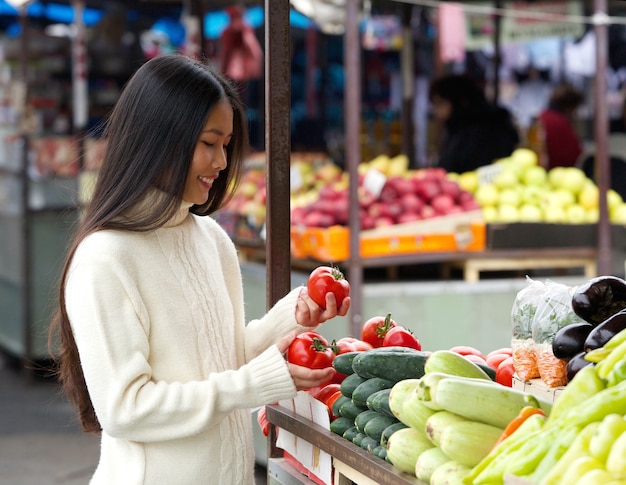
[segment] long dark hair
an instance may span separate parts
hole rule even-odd
[[[76,248],[87,235],[102,229],[118,229],[141,232],[151,231],[164,225],[181,206],[186,179],[196,145],[211,110],[220,100],[228,100],[233,108],[233,136],[227,148],[227,166],[214,183],[204,204],[191,206],[190,212],[200,215],[209,215],[221,207],[231,196],[240,179],[244,157],[248,148],[248,134],[243,108],[234,86],[222,76],[201,62],[177,55],[156,57],[142,65],[128,82],[105,125],[106,150],[93,195],[68,251],[68,255],[61,276],[59,294],[59,306],[50,329],[50,349],[58,343],[59,350],[55,356],[58,377],[70,402],[76,407],[83,429],[88,432],[99,432],[101,427],[90,400],[65,305],[65,292],[67,272]],[[130,218],[120,216],[144,199],[156,187],[164,194],[150,209]]]

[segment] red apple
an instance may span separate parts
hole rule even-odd
[[[456,200],[462,190],[456,181],[445,178],[445,179],[440,180],[440,184],[441,192],[449,195]]]
[[[420,215],[422,219],[426,219],[434,217],[438,215],[436,211],[429,205],[424,205],[420,211]]]
[[[334,218],[329,214],[325,213],[315,210],[313,210],[307,214],[304,218],[304,224],[309,227],[331,227],[334,223]]]
[[[400,214],[397,219],[397,223],[401,223],[399,224],[414,222],[422,219],[421,218],[417,213],[403,212],[405,213]]]
[[[443,193],[436,196],[431,200],[430,205],[437,213],[442,214],[448,214],[451,210],[456,204],[454,198],[448,194]]]
[[[420,210],[424,206],[424,202],[414,193],[406,193],[400,197],[400,202],[405,212],[408,213],[419,214]]]

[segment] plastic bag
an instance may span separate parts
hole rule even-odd
[[[531,379],[540,377],[536,362],[535,345],[532,336],[532,326],[538,305],[545,290],[545,284],[527,277],[527,286],[518,292],[514,301],[511,313],[512,335],[511,345],[515,372],[520,379],[525,382]]]
[[[567,384],[566,371],[566,362],[553,356],[552,342],[557,332],[565,326],[583,321],[575,314],[572,308],[572,296],[575,288],[551,281],[547,281],[544,292],[536,310],[532,325],[532,338],[534,342],[539,376],[546,385],[550,387],[561,386]]]

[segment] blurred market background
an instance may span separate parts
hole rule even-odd
[[[355,304],[350,316],[335,321],[321,331],[330,339],[355,333],[364,318],[390,312],[432,349],[464,344],[486,350],[509,344],[511,303],[529,276],[579,284],[599,272],[624,277],[626,209],[620,167],[624,165],[623,116],[626,70],[626,2],[562,0],[495,1],[363,1],[292,0],[289,5],[254,1],[30,1],[0,1],[0,372],[0,482],[9,484],[84,483],[97,457],[98,442],[80,434],[70,411],[44,373],[49,358],[46,333],[63,252],[97,173],[103,147],[99,129],[128,78],[146,59],[176,51],[226,67],[239,46],[225,41],[233,16],[240,12],[264,54],[253,59],[255,68],[231,73],[240,86],[249,119],[252,148],[238,196],[216,215],[240,248],[248,318],[264,313],[273,283],[267,271],[267,198],[268,153],[285,155],[267,144],[266,121],[283,98],[265,99],[268,91],[286,95],[289,116],[280,120],[287,129],[269,142],[288,149],[289,187],[277,187],[290,202],[287,218],[288,286],[300,285],[314,266],[332,263],[343,269],[353,283]],[[483,85],[488,98],[511,111],[521,140],[511,155],[467,173],[443,172],[436,166],[444,128],[434,120],[428,95],[431,81],[448,73],[467,73]],[[584,94],[574,120],[584,151],[573,166],[557,170],[542,167],[546,149],[536,122],[554,87],[565,81]],[[286,67],[288,74],[277,86],[264,78],[268,48],[282,41],[275,30],[266,31],[266,12],[284,12],[289,43],[277,49],[289,58],[271,59],[269,71]],[[259,465],[265,465],[265,438],[255,436]],[[596,152],[603,158],[599,172],[592,166]],[[358,103],[347,102],[355,91],[360,94]],[[65,471],[51,474],[52,466]],[[349,255],[356,246],[361,255]]]

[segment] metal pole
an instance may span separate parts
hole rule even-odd
[[[290,47],[291,43],[289,13],[290,5],[288,0],[265,0],[265,43],[266,47],[265,68],[265,89],[266,165],[267,191],[266,206],[267,210],[266,225],[267,307],[271,307],[291,289],[290,221],[290,156],[291,152],[290,135],[290,108],[291,60]]]
[[[362,323],[362,303],[363,269],[360,259],[360,225],[358,195],[358,166],[361,160],[360,130],[361,114],[361,57],[359,35],[359,0],[346,0],[346,10],[344,44],[345,83],[344,90],[345,142],[345,157],[350,179],[349,194],[350,205],[349,216],[350,238],[350,253],[348,265],[348,276],[351,286],[350,335],[359,336]]]
[[[600,275],[606,275],[611,274],[611,231],[606,194],[611,185],[608,151],[608,133],[609,129],[608,120],[606,76],[608,60],[608,29],[607,0],[594,0],[594,12],[593,16],[594,30],[596,37],[596,75],[594,79],[595,115],[595,130],[596,160],[595,167],[600,196],[599,205],[598,240],[597,270]]]

